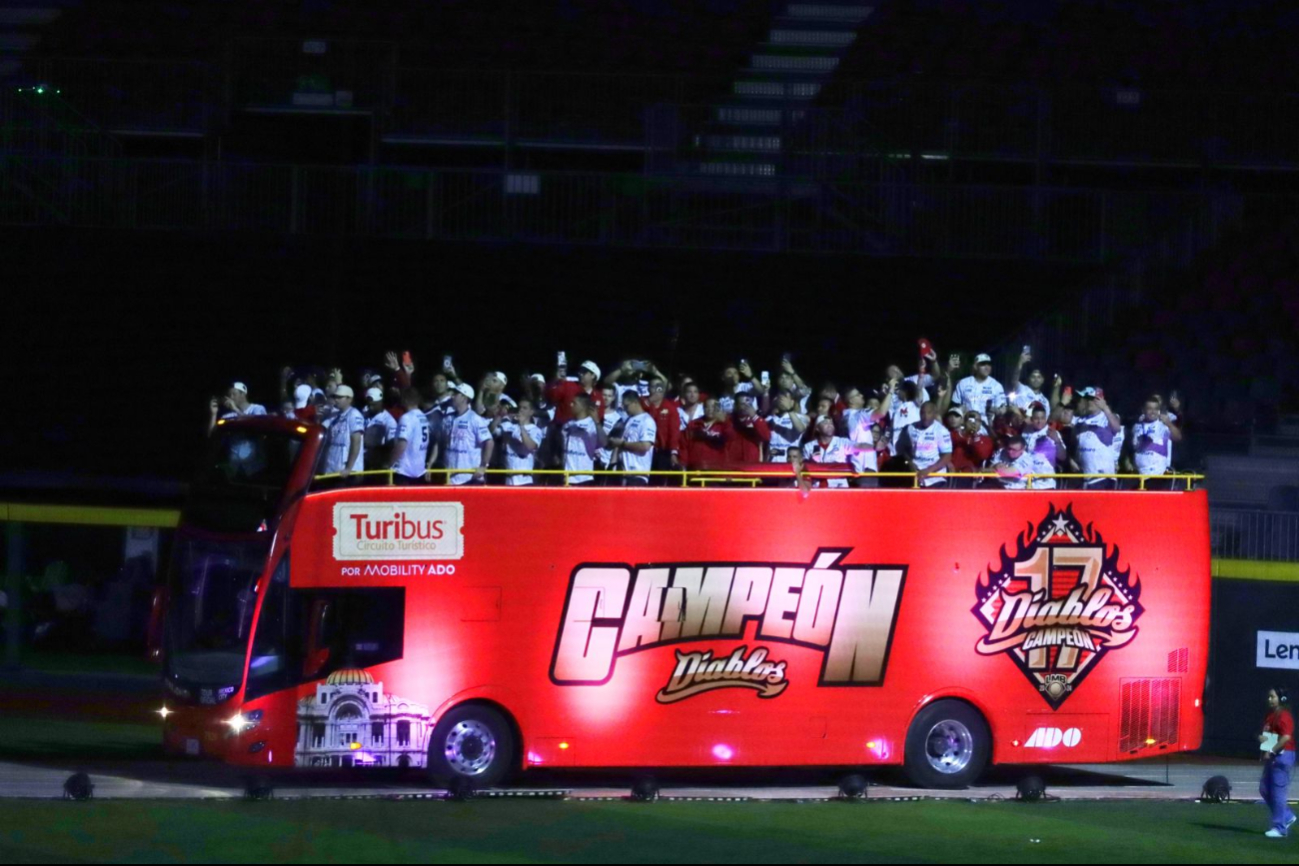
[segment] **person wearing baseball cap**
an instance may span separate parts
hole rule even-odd
[[[974,410],[980,413],[987,425],[991,426],[991,420],[996,413],[1007,401],[1005,390],[1001,383],[991,376],[992,360],[988,354],[982,353],[975,356],[973,374],[958,382],[952,401],[964,411]],[[959,358],[952,359],[959,363]]]
[[[504,389],[508,380],[504,372],[492,372],[485,375],[480,384],[477,398],[474,402],[474,409],[477,413],[486,417],[490,417],[495,414],[504,394]]]
[[[1122,424],[1119,418],[1109,407],[1098,388],[1090,386],[1078,390],[1072,425],[1076,443],[1078,463],[1082,473],[1089,475],[1111,475],[1116,473],[1118,453],[1115,440],[1122,435]],[[1118,480],[1111,478],[1088,479],[1084,484],[1084,489],[1116,489]]]
[[[330,397],[332,407],[323,421],[327,431],[325,474],[339,474],[343,484],[353,483],[352,473],[364,471],[364,443],[365,419],[361,412],[353,405],[354,393],[350,386],[339,384]]]
[[[558,440],[566,423],[574,418],[573,400],[580,395],[586,395],[592,403],[592,416],[597,427],[602,425],[605,411],[604,396],[599,386],[601,371],[598,365],[588,359],[579,365],[577,380],[569,380],[565,355],[561,353],[554,377],[545,390],[545,396],[555,412],[548,433],[556,440],[549,442],[549,452],[558,459],[564,459],[564,448]]]
[[[223,399],[212,398],[209,405],[210,412],[209,427],[209,433],[215,427],[217,420],[234,420],[242,417],[263,416],[267,414],[266,409],[260,404],[250,403],[248,397],[248,388],[242,381],[235,381],[227,390]]]
[[[366,426],[364,435],[365,463],[371,469],[387,468],[389,464],[389,457],[398,432],[397,417],[384,404],[382,388],[372,385],[365,391],[366,405],[363,413],[366,418]]]
[[[476,390],[466,382],[456,382],[450,386],[452,398],[451,413],[444,417],[442,434],[427,465],[433,465],[438,459],[440,450],[445,447],[446,466],[447,470],[461,470],[449,475],[448,482],[453,485],[480,484],[484,481],[484,472],[490,465],[494,449],[494,443],[488,421],[472,409]]]

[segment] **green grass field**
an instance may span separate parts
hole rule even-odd
[[[1069,802],[1034,804],[952,801],[835,803],[583,802],[492,800],[474,802],[346,800],[243,802],[40,802],[11,800],[0,803],[0,863],[104,861],[137,862],[533,862],[630,863],[766,862],[1179,863],[1299,862],[1299,836],[1277,841],[1263,839],[1264,808],[1239,804],[1215,806],[1183,802]]]

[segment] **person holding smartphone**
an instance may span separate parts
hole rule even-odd
[[[955,388],[953,402],[965,411],[973,409],[983,414],[986,423],[990,423],[993,416],[1007,401],[1005,389],[991,374],[992,365],[990,355],[980,354],[975,357],[973,374],[960,380]],[[954,356],[953,360],[960,361]]]
[[[1290,828],[1296,823],[1296,817],[1288,804],[1288,791],[1295,764],[1294,720],[1289,707],[1289,695],[1284,688],[1273,688],[1268,692],[1267,701],[1269,711],[1264,721],[1263,732],[1259,735],[1260,755],[1264,763],[1259,791],[1271,814],[1272,826],[1264,835],[1269,838],[1282,838],[1288,835]]]
[[[536,454],[543,440],[543,431],[534,421],[534,407],[531,399],[523,397],[518,402],[516,415],[500,414],[490,423],[491,432],[500,441],[504,452],[506,469],[526,473],[535,469]],[[531,474],[506,475],[504,483],[508,486],[526,486],[535,483]]]

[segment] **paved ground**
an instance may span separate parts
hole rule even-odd
[[[890,773],[871,786],[870,797],[936,797],[970,799],[1014,798],[1015,780],[1032,772],[1044,776],[1050,795],[1068,799],[1192,799],[1198,797],[1205,779],[1222,774],[1232,782],[1234,799],[1256,800],[1258,768],[1254,762],[1213,760],[1184,755],[1174,760],[1113,765],[1078,765],[1028,769],[998,768],[986,782],[965,791],[922,790],[905,786]],[[90,771],[96,798],[114,799],[233,798],[244,796],[239,780],[206,764],[151,762],[134,771],[129,765]],[[688,798],[739,798],[764,800],[832,798],[838,790],[827,778],[798,778],[798,772],[783,773],[782,784],[755,784],[753,771],[739,773],[740,778],[663,779],[662,796]],[[403,778],[356,785],[334,777],[297,776],[277,781],[275,797],[283,799],[299,798],[428,796],[439,792]],[[70,768],[36,764],[0,763],[0,798],[46,798],[59,797]],[[629,788],[614,776],[579,777],[558,775],[531,779],[506,791],[520,795],[562,791],[572,798],[624,797]]]

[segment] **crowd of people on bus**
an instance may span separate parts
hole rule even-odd
[[[875,389],[828,382],[814,389],[785,354],[774,372],[757,371],[747,358],[725,367],[716,382],[702,382],[689,375],[670,377],[649,360],[630,359],[607,371],[589,359],[571,367],[564,352],[558,352],[552,376],[531,373],[512,383],[504,372],[488,372],[473,386],[461,376],[450,356],[422,379],[410,353],[388,352],[381,369],[361,371],[354,390],[339,370],[283,368],[276,415],[323,424],[327,449],[319,472],[355,484],[363,470],[391,470],[393,483],[612,484],[629,486],[680,482],[680,472],[765,472],[770,483],[814,483],[830,487],[912,485],[1017,489],[1061,486],[1169,488],[1173,462],[1174,445],[1182,440],[1179,397],[1152,394],[1126,423],[1094,385],[1072,389],[1057,373],[1049,382],[1026,345],[1005,385],[992,376],[992,357],[978,353],[967,371],[958,354],[942,362],[932,344],[922,339],[916,373],[889,364]],[[251,402],[246,384],[235,381],[224,396],[210,401],[210,427],[238,417],[269,414],[265,406]],[[1144,475],[1144,479],[1054,477]],[[534,470],[564,470],[551,476]]]

